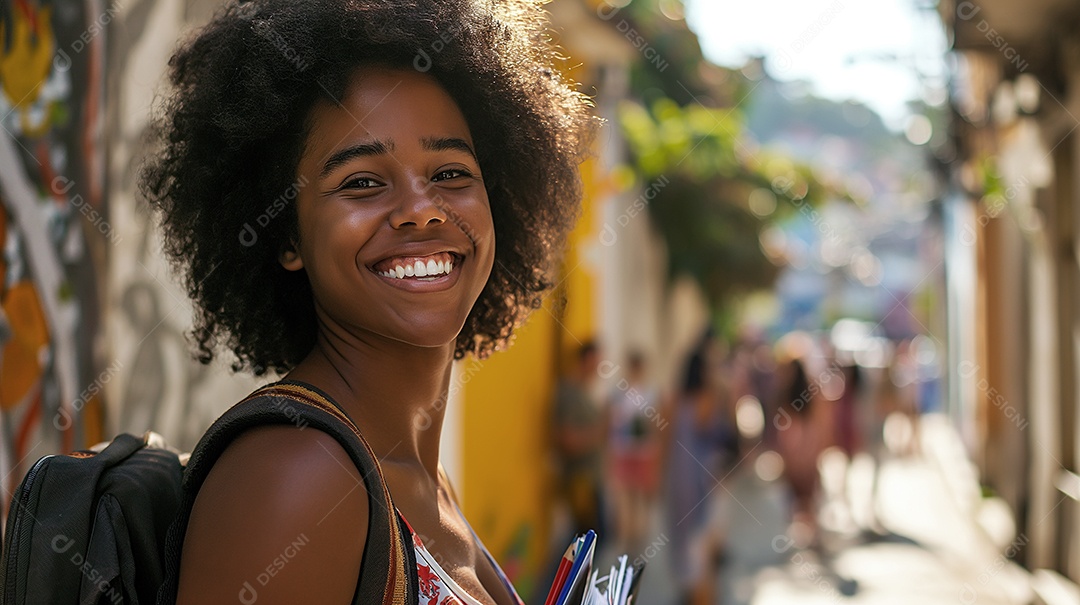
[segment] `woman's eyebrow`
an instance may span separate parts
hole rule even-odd
[[[432,151],[455,150],[466,152],[476,160],[476,154],[468,142],[461,138],[453,137],[425,137],[421,139],[422,146],[427,150]]]
[[[390,153],[394,148],[394,144],[392,140],[382,141],[376,140],[370,142],[355,144],[340,150],[332,154],[323,165],[319,178],[325,177],[334,169],[357,157],[380,155]]]

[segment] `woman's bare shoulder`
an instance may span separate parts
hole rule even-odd
[[[222,454],[202,485],[192,511],[182,553],[177,603],[257,603],[261,605],[304,602],[350,604],[359,576],[368,525],[367,491],[360,475],[345,450],[332,436],[314,429],[289,426],[261,426],[242,433]]]

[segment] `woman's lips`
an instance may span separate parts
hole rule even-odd
[[[464,257],[449,251],[422,256],[402,256],[394,257],[378,262],[369,269],[383,281],[397,288],[412,292],[431,292],[447,289],[453,286],[459,278]]]

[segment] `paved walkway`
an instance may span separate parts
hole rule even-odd
[[[995,544],[963,499],[979,489],[969,465],[956,450],[946,423],[930,418],[923,433],[925,455],[887,460],[879,470],[877,496],[872,498],[873,465],[869,463],[851,469],[849,499],[854,506],[843,506],[836,497],[826,500],[820,520],[825,530],[818,549],[797,548],[788,534],[787,495],[781,481],[765,481],[755,474],[749,461],[713,493],[727,495],[728,548],[717,591],[722,605],[767,605],[797,603],[1004,605],[1032,603],[1030,574],[1004,556],[1005,551],[1022,545],[1022,539],[999,531]],[[664,544],[660,514],[656,515],[654,536],[661,536],[647,553],[651,555],[638,602],[644,605],[676,605],[675,585],[669,559],[671,544]],[[884,532],[858,532],[852,518],[865,518],[873,509]],[[601,553],[600,563],[610,561],[610,553]]]

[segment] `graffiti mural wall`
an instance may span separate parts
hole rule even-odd
[[[224,368],[204,367],[192,361],[184,335],[191,316],[186,297],[160,257],[152,218],[134,195],[141,144],[155,93],[159,93],[168,56],[185,29],[206,20],[216,3],[149,0],[64,0],[0,0],[0,229],[0,467],[5,501],[29,465],[42,455],[85,447],[122,431],[140,434],[151,427],[181,448],[190,449],[211,420],[255,385],[251,380],[230,376]]]
[[[226,364],[204,367],[193,360],[185,335],[191,324],[191,311],[186,294],[160,254],[160,242],[151,214],[135,193],[145,134],[156,97],[163,93],[167,60],[183,33],[206,22],[220,2],[180,0],[123,0],[124,6],[109,30],[107,123],[109,134],[109,164],[110,220],[122,237],[110,252],[104,325],[109,351],[99,373],[115,366],[114,376],[109,379],[106,432],[141,433],[150,428],[164,435],[170,443],[189,451],[212,421],[225,409],[257,386],[252,378],[230,374]]]
[[[19,477],[10,470],[48,452],[69,449],[100,439],[103,415],[101,389],[87,388],[100,360],[101,281],[108,252],[119,236],[108,223],[103,122],[105,40],[101,28],[87,29],[93,3],[40,3],[18,0],[4,4],[0,19],[0,113],[4,132],[0,138],[0,239],[3,243],[1,290],[3,345],[0,361],[0,468],[9,483]]]

